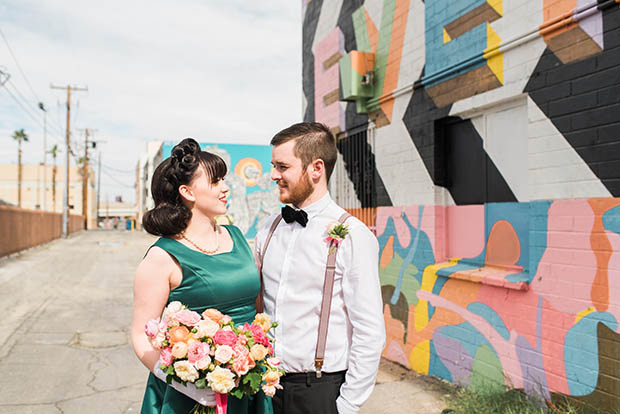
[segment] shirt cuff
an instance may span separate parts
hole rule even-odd
[[[343,399],[341,395],[340,397],[337,398],[336,403],[338,414],[358,414],[359,410],[355,408],[350,404]]]

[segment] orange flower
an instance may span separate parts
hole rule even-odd
[[[179,327],[174,327],[169,330],[169,333],[170,343],[173,344],[180,342],[186,342],[189,338],[189,330],[184,326],[177,326]]]

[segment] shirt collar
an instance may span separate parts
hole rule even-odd
[[[330,194],[326,193],[322,198],[307,206],[302,209],[308,214],[308,220],[312,219],[315,216],[322,212],[332,201]]]

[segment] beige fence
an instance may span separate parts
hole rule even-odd
[[[61,237],[62,233],[62,215],[59,213],[53,213],[34,210],[28,210],[4,206],[0,206],[0,257],[4,256],[39,245]],[[80,231],[84,228],[84,220],[82,216],[70,215],[69,220],[69,233]]]

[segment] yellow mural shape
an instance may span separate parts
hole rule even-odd
[[[487,59],[487,64],[502,85],[504,84],[503,67],[503,54],[499,48],[502,39],[499,36],[494,30],[488,22],[487,24],[487,49],[484,50],[484,58]]]
[[[454,263],[449,262],[447,263],[435,264],[427,266],[424,270],[422,279],[421,290],[432,292],[435,283],[437,279],[436,272],[441,268],[453,266]],[[416,331],[420,331],[426,327],[429,322],[428,302],[425,300],[419,300],[415,307],[414,316],[414,324]]]
[[[409,364],[410,368],[421,374],[428,375],[429,368],[430,364],[430,342],[428,339],[417,344],[411,352],[409,358]]]
[[[503,16],[503,0],[488,0],[488,2],[487,3],[499,14]]]
[[[447,29],[443,28],[443,42],[444,44],[450,42],[452,40],[450,36],[446,30]]]
[[[246,187],[250,187],[256,185],[259,179],[262,175],[262,167],[261,163],[257,160],[253,158],[243,158],[236,164],[234,169],[234,173],[244,179],[244,183]]]
[[[575,324],[581,320],[583,318],[589,314],[595,311],[594,307],[590,307],[576,314]]]

